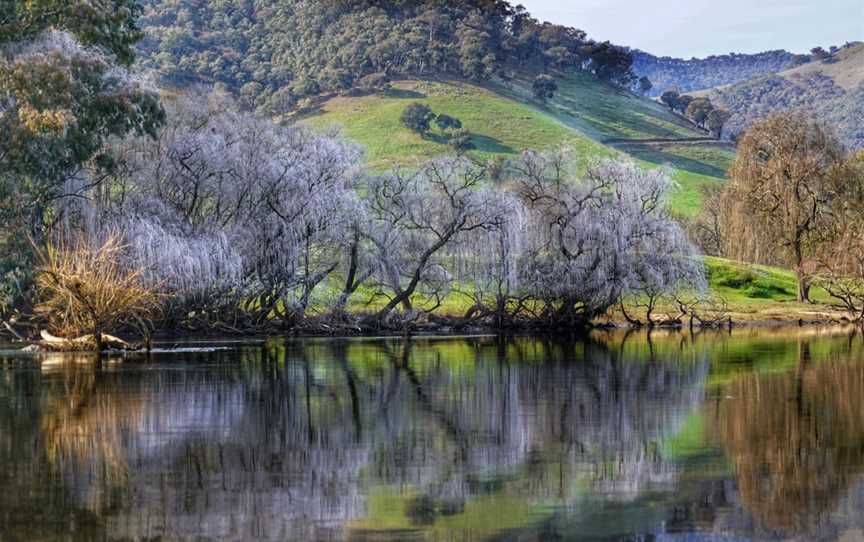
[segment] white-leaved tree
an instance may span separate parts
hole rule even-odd
[[[529,211],[527,248],[522,273],[522,286],[530,289],[543,305],[541,319],[546,325],[558,327],[584,327],[618,303],[628,292],[637,295],[647,289],[661,288],[671,290],[684,286],[699,289],[703,283],[701,265],[693,256],[693,249],[679,225],[666,214],[665,205],[671,182],[664,170],[644,170],[631,163],[607,161],[590,167],[582,177],[573,175],[574,168],[562,153],[541,153],[527,152],[514,166],[519,191]]]

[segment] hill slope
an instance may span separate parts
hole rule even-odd
[[[733,115],[726,126],[727,135],[734,136],[740,133],[753,121],[781,110],[796,108],[807,110],[834,129],[844,142],[852,148],[864,148],[864,90],[864,43],[856,43],[843,48],[829,62],[815,61],[773,75],[761,77],[732,85],[695,93],[692,95],[706,95],[716,104],[730,111]]]
[[[466,153],[475,159],[487,160],[496,156],[513,155],[527,149],[542,149],[565,145],[572,149],[577,160],[583,165],[592,159],[629,154],[649,168],[669,164],[679,185],[672,202],[677,211],[691,215],[699,210],[701,184],[721,181],[732,153],[715,142],[690,141],[705,137],[702,133],[654,102],[611,87],[590,77],[577,75],[559,79],[560,91],[553,100],[543,104],[533,98],[527,78],[491,83],[484,87],[462,81],[408,79],[395,82],[392,89],[364,96],[336,96],[322,102],[310,113],[299,118],[319,128],[335,124],[341,126],[344,135],[366,146],[369,163],[377,169],[398,165],[410,165],[435,156],[452,152],[443,135],[436,130],[425,139],[403,127],[399,119],[406,106],[414,101],[428,104],[437,113],[445,113],[461,120],[476,148]],[[642,139],[654,142],[642,144]]]

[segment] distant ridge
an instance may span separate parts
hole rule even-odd
[[[693,94],[707,96],[716,104],[732,112],[732,117],[727,123],[725,129],[732,138],[741,133],[749,124],[774,112],[795,108],[806,110],[825,123],[852,149],[864,149],[864,62],[864,43],[856,42],[837,49],[830,57],[809,62],[778,73],[754,78],[724,87],[710,89]]]
[[[784,50],[776,50],[753,54],[742,54],[714,55],[701,59],[693,58],[689,60],[669,57],[658,57],[639,50],[633,50],[633,70],[639,76],[646,76],[651,80],[653,87],[650,94],[657,97],[666,90],[675,89],[681,92],[688,92],[731,84],[738,82],[800,66],[810,61],[810,55],[797,55]]]

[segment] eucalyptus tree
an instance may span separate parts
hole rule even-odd
[[[134,58],[134,44],[141,36],[135,25],[135,19],[140,9],[137,3],[127,0],[104,2],[99,7],[88,1],[57,2],[48,0],[24,1],[0,1],[0,128],[6,136],[0,140],[0,179],[16,205],[10,212],[28,215],[35,232],[52,202],[61,195],[64,181],[99,154],[107,138],[131,133],[153,135],[164,118],[156,93],[126,71]],[[106,165],[103,159],[94,165]]]
[[[39,242],[55,217],[52,208],[57,200],[69,195],[64,190],[65,183],[85,168],[98,172],[89,177],[91,183],[102,180],[101,174],[111,163],[101,154],[106,138],[132,133],[153,135],[164,118],[156,93],[127,71],[134,58],[134,45],[142,35],[135,24],[141,6],[134,0],[93,1],[89,0],[0,0],[0,133],[0,224],[5,232],[0,237],[0,291],[12,292],[11,304],[18,304],[28,291],[33,263],[28,236]]]

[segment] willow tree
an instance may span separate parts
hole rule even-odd
[[[836,207],[842,199],[846,190],[843,164],[845,159],[842,146],[826,127],[802,113],[793,111],[775,115],[752,126],[740,141],[736,158],[730,170],[731,181],[723,195],[723,221],[725,226],[724,253],[736,259],[794,267],[798,282],[798,301],[809,301],[810,275],[812,271],[812,258],[818,245],[828,236],[836,219]]]

